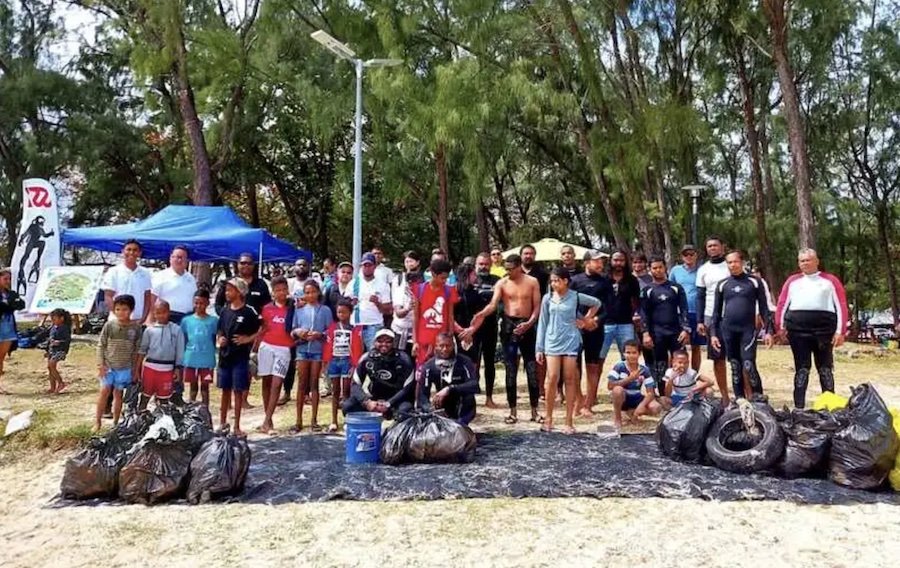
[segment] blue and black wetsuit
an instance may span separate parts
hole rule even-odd
[[[734,395],[739,398],[743,396],[743,373],[746,372],[753,392],[760,395],[763,391],[762,382],[756,366],[756,350],[757,340],[756,319],[757,311],[763,319],[767,334],[772,332],[772,318],[768,306],[763,283],[757,278],[743,273],[737,276],[730,276],[717,284],[712,319],[711,334],[721,342],[728,360],[731,366]]]
[[[653,364],[651,368],[658,385],[662,385],[671,355],[682,346],[677,337],[683,332],[690,333],[686,293],[682,287],[666,279],[663,283],[651,283],[642,290],[639,312],[643,330],[649,333],[653,341]]]
[[[436,393],[446,387],[450,390],[448,396],[444,399],[443,408],[448,418],[452,419],[461,424],[467,425],[474,419],[476,412],[476,401],[474,396],[478,389],[479,383],[478,371],[473,361],[464,355],[457,355],[453,360],[441,360],[435,357],[430,359],[419,371],[417,380],[419,384],[417,405],[424,410],[432,410],[431,399],[432,387]]]

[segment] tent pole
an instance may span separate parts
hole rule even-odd
[[[258,267],[258,277],[262,280],[263,274],[263,266],[262,268],[263,260],[263,244],[261,239],[259,246],[259,252],[258,259],[259,257]]]

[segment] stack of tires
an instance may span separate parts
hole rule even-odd
[[[705,401],[691,401],[675,408],[662,419],[657,429],[658,444],[664,454],[678,461],[712,464],[723,470],[739,474],[764,473],[788,478],[807,477],[827,477],[837,484],[858,489],[877,489],[883,487],[896,463],[900,441],[894,427],[892,416],[882,399],[870,384],[852,388],[852,395],[845,408],[830,410],[791,410],[775,411],[765,402],[742,402],[727,409],[719,415],[713,411],[714,403]]]

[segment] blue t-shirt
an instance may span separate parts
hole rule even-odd
[[[686,294],[687,299],[688,313],[697,314],[697,288],[696,284],[697,274],[699,266],[695,266],[694,270],[688,270],[683,264],[679,264],[671,269],[669,276],[670,281],[681,286]]]
[[[642,388],[646,390],[655,389],[656,384],[648,367],[639,363],[639,377],[629,383],[624,387],[628,395],[643,395]],[[631,374],[625,361],[619,361],[608,374],[609,383],[625,379]]]
[[[215,342],[219,317],[212,315],[208,315],[204,318],[199,318],[194,313],[183,318],[180,326],[185,336],[186,340],[183,362],[184,368],[209,369],[216,367],[216,349]]]
[[[326,333],[332,322],[331,310],[326,306],[319,304],[314,306],[310,304],[306,304],[301,308],[295,310],[293,321],[293,330],[298,328],[325,333]],[[299,341],[297,344],[297,352],[315,355],[321,355],[324,350],[324,339],[318,339],[310,341]]]

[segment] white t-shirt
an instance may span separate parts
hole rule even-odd
[[[376,295],[380,303],[389,303],[391,299],[391,293],[389,285],[382,280],[376,277],[369,281],[358,274],[351,282],[344,294],[348,297],[358,300],[351,319],[352,325],[383,325],[384,317],[379,307],[369,300],[372,295]]]
[[[320,291],[324,291],[322,288],[322,282],[320,277],[318,277],[317,273],[313,273],[309,276],[302,279],[296,277],[289,279],[289,293],[294,298],[301,298],[304,294],[304,287],[307,280],[314,280],[320,285]]]
[[[404,279],[403,283],[395,284],[392,290],[392,303],[395,310],[399,308],[405,310],[409,308],[412,301],[408,283]],[[413,312],[409,311],[405,317],[401,318],[395,315],[392,321],[391,328],[397,332],[401,332],[411,330],[413,325]]]
[[[684,374],[677,374],[673,368],[669,368],[665,373],[665,378],[667,382],[672,382],[673,386],[673,394],[686,397],[691,395],[692,390],[696,385],[698,378],[698,372],[689,367]]]
[[[393,283],[394,275],[393,271],[388,267],[383,264],[378,264],[375,269],[375,278],[382,280],[387,284],[390,289]]]
[[[195,277],[187,271],[180,276],[170,267],[153,275],[151,293],[160,299],[167,301],[172,311],[187,314],[193,312],[193,299],[197,286]]]
[[[712,317],[714,308],[716,288],[718,283],[728,277],[730,273],[726,262],[714,263],[707,261],[698,269],[696,279],[696,287],[701,288],[705,288],[706,292],[705,296],[704,317]]]
[[[138,265],[133,271],[123,264],[119,264],[108,269],[103,278],[101,288],[105,291],[110,289],[116,296],[127,294],[133,296],[135,301],[135,308],[130,318],[134,321],[143,319],[144,309],[144,297],[146,292],[152,288],[152,280],[150,271]],[[110,310],[110,318],[115,318],[114,310]]]

